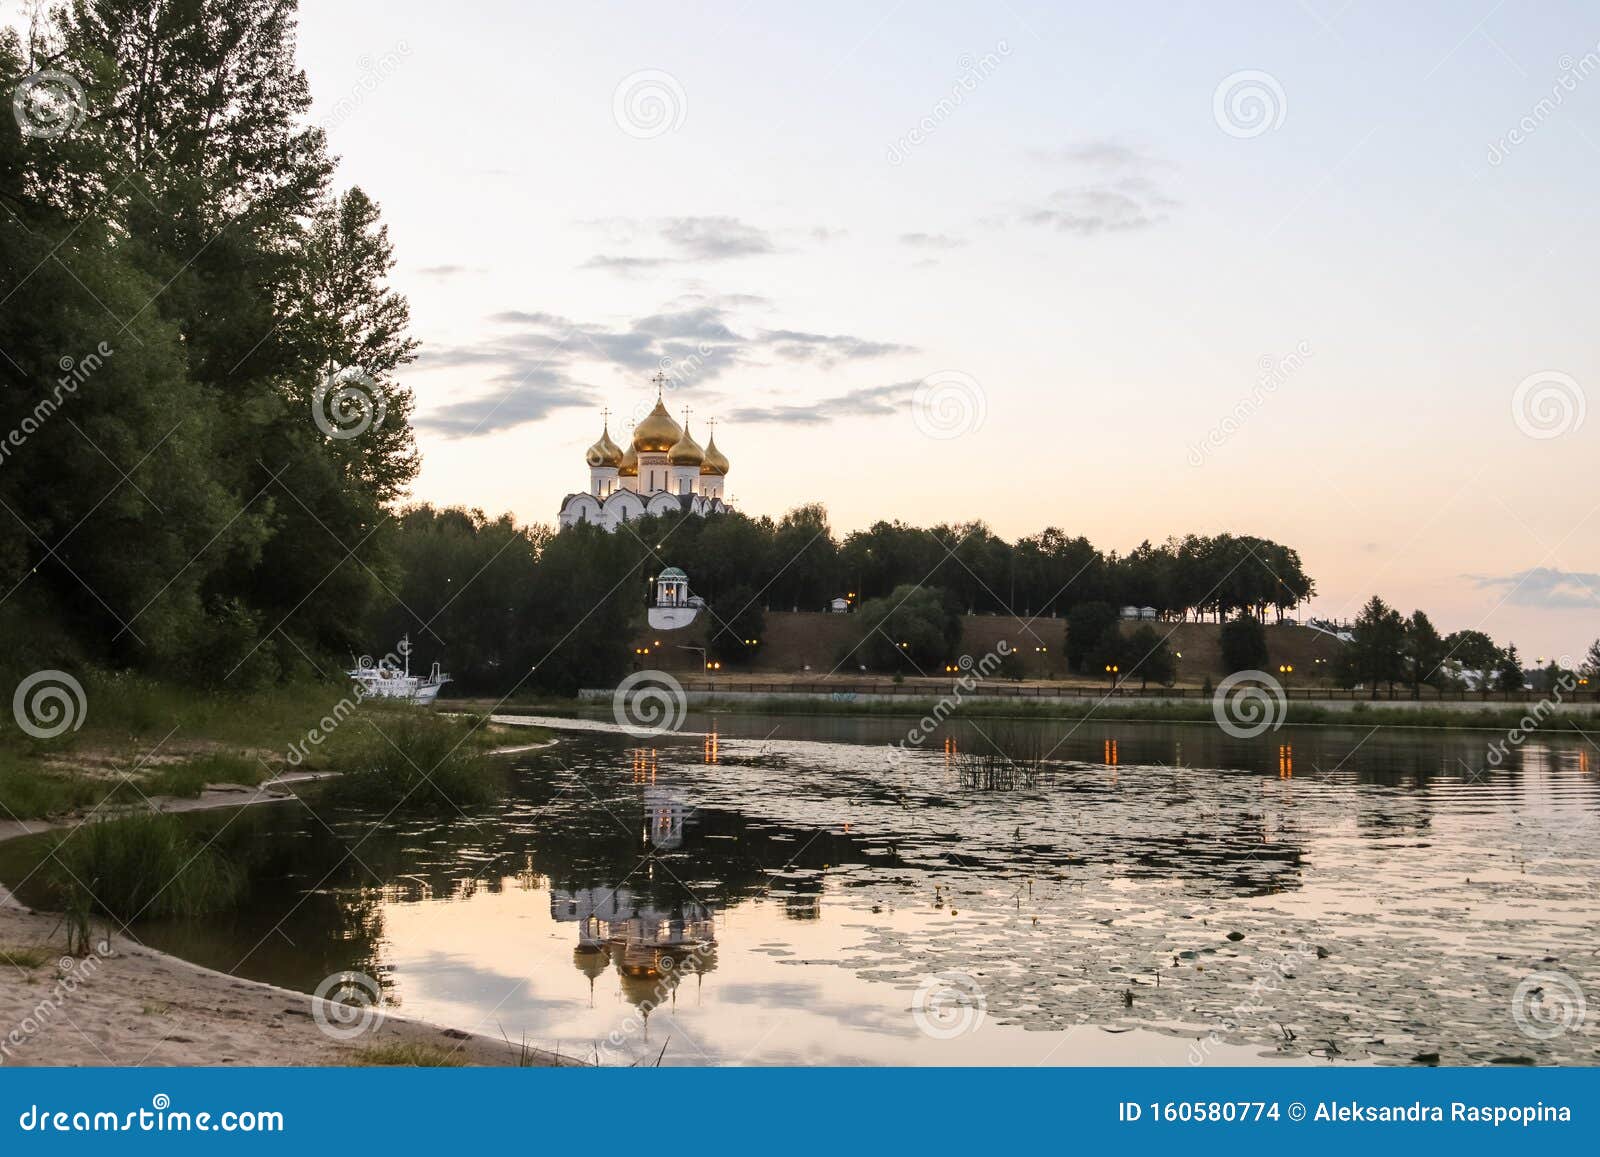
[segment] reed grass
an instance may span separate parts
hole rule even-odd
[[[57,836],[47,855],[46,876],[67,911],[94,911],[123,922],[170,916],[193,916],[230,908],[244,892],[245,876],[236,856],[224,857],[224,850],[192,825],[173,815],[155,813],[91,822]],[[237,834],[229,849],[237,847]]]
[[[478,718],[441,716],[411,711],[381,720],[345,724],[338,737],[342,742],[327,752],[330,768],[340,773],[323,788],[327,797],[335,801],[409,812],[428,812],[447,817],[491,804],[500,798],[504,785],[504,767],[485,753],[490,741]]]
[[[28,946],[26,947],[0,947],[0,965],[7,965],[25,970],[36,969],[57,958],[57,954],[42,947]]]

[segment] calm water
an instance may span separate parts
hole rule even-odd
[[[1233,741],[1211,726],[1004,724],[951,725],[919,752],[885,756],[906,725],[889,719],[691,718],[685,732],[644,746],[600,724],[578,724],[553,746],[517,757],[513,798],[470,821],[373,826],[378,817],[310,801],[256,809],[249,819],[264,854],[247,908],[229,917],[141,925],[146,942],[214,967],[304,990],[345,968],[380,978],[388,1005],[407,1015],[609,1061],[680,1064],[1401,1063],[1436,1052],[1444,1063],[1600,1062],[1599,1004],[1579,1023],[1573,993],[1600,1002],[1600,751],[1580,742],[1526,743],[1495,769],[1484,770],[1490,733],[1371,733],[1365,728],[1285,729],[1255,741]],[[968,762],[991,741],[1021,751],[1060,744],[1045,774],[1005,783]]]

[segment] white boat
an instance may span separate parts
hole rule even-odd
[[[396,665],[391,655],[375,662],[371,656],[362,656],[347,674],[360,690],[363,698],[398,699],[423,707],[433,704],[444,684],[452,680],[449,675],[442,673],[440,663],[434,662],[428,677],[414,676],[409,671],[409,637],[403,639],[398,649],[404,658],[403,668]]]

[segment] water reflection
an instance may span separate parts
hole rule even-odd
[[[577,935],[573,964],[590,980],[592,1000],[593,982],[612,964],[622,979],[622,990],[635,1005],[659,1000],[660,982],[665,978],[673,989],[686,972],[702,974],[715,969],[715,922],[710,906],[691,900],[663,906],[652,896],[637,894],[623,886],[574,890],[551,888],[550,913],[553,921],[575,924]]]
[[[1578,1037],[1524,1042],[1509,1020],[1508,996],[1530,968],[1569,970],[1586,985],[1600,983],[1592,954],[1600,792],[1581,744],[1525,743],[1483,775],[1484,738],[1459,732],[1412,736],[1356,728],[1292,729],[1242,742],[1211,729],[1097,722],[1081,725],[954,725],[886,767],[883,747],[905,735],[900,720],[709,719],[648,746],[605,732],[569,733],[557,747],[521,756],[514,795],[497,816],[474,823],[392,822],[319,804],[262,812],[262,854],[247,907],[223,919],[145,926],[146,939],[203,963],[310,991],[328,973],[351,968],[378,976],[402,1011],[477,1030],[552,1041],[606,1038],[621,1007],[674,1017],[671,1039],[696,1043],[679,1061],[1000,1062],[1162,1059],[1160,1040],[1187,1041],[1215,1031],[1277,953],[1315,942],[1271,1012],[1298,1033],[1288,1042],[1267,1017],[1226,1030],[1230,1043],[1298,1060],[1334,1039],[1343,1057],[1392,1061],[1439,1049],[1458,1063],[1522,1053],[1541,1061],[1593,1057]],[[948,968],[982,976],[991,1026],[937,1046],[919,1035],[906,1007],[921,975]],[[696,999],[680,1008],[676,993],[692,974]],[[1076,1025],[1103,1026],[1118,1035],[1069,1032]]]

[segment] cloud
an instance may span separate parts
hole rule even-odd
[[[504,387],[473,398],[451,403],[415,416],[412,423],[420,429],[456,438],[490,434],[544,419],[558,409],[595,405],[597,396],[593,390],[574,381],[561,371],[533,366],[524,372],[509,371],[494,379]]]
[[[772,354],[790,361],[816,363],[826,368],[845,360],[857,360],[916,351],[913,347],[887,342],[873,341],[848,335],[832,335],[790,330],[763,331],[760,335],[761,341]]]
[[[444,278],[468,274],[482,273],[486,271],[486,267],[454,264],[441,264],[417,268],[417,272],[423,276]]]
[[[729,216],[665,218],[658,223],[658,235],[686,260],[713,261],[775,252],[775,245],[766,231]]]
[[[899,241],[904,244],[918,248],[948,250],[958,248],[967,244],[966,240],[955,236],[939,233],[912,232],[900,235]]]
[[[725,342],[739,342],[744,340],[726,324],[724,311],[719,307],[707,305],[693,308],[655,314],[635,320],[632,324],[633,330],[664,338],[694,339]]]
[[[1464,575],[1480,589],[1502,589],[1506,592],[1505,601],[1514,606],[1569,609],[1574,608],[1592,609],[1600,607],[1600,573],[1568,571],[1544,567],[1537,567],[1503,576]]]
[[[1165,163],[1119,142],[1102,139],[1066,146],[1052,150],[1037,150],[1032,155],[1038,159],[1053,163],[1065,163],[1070,165],[1126,172],[1131,171],[1144,171],[1165,167]]]
[[[850,335],[786,329],[748,331],[738,326],[728,302],[766,306],[767,300],[746,295],[689,295],[620,326],[583,322],[545,311],[503,310],[488,317],[491,331],[483,340],[454,346],[430,343],[418,357],[419,372],[453,371],[486,387],[478,394],[417,415],[416,426],[450,437],[487,435],[541,420],[561,407],[598,406],[602,392],[583,380],[597,366],[620,372],[639,386],[657,371],[665,372],[676,386],[693,385],[700,402],[718,400],[709,384],[735,368],[763,367],[779,361],[827,368],[840,363],[914,352],[909,346]],[[888,413],[884,399],[899,386],[855,391],[825,403],[829,416]],[[807,421],[808,407],[751,408],[750,413],[765,412],[760,421]]]
[[[1112,182],[1091,184],[1059,190],[1052,194],[1047,205],[1025,211],[1021,219],[1029,224],[1053,226],[1056,230],[1085,236],[1145,228],[1168,219],[1165,209],[1175,206],[1175,202],[1164,196],[1143,178],[1127,178]]]
[[[601,269],[627,273],[678,263],[675,259],[662,257],[646,257],[604,254],[597,254],[584,262],[580,268]]]
[[[606,233],[612,244],[627,249],[642,242],[655,246],[655,253],[603,252],[587,260],[581,267],[625,274],[666,267],[726,261],[780,252],[778,245],[769,231],[729,215],[667,217],[646,220],[630,218],[603,218],[580,221],[580,225]],[[824,242],[838,233],[821,227],[808,231],[810,238]]]
[[[1038,158],[1068,168],[1080,179],[1051,193],[1043,204],[1027,207],[1017,215],[1021,222],[1085,236],[1140,230],[1164,222],[1178,203],[1158,185],[1157,176],[1170,166],[1124,144],[1108,140],[1094,140],[1034,154]]]
[[[837,418],[886,416],[899,412],[909,405],[920,381],[915,380],[853,390],[840,395],[801,405],[750,406],[735,409],[728,416],[730,421],[750,424],[769,423],[804,425],[824,424]]]

